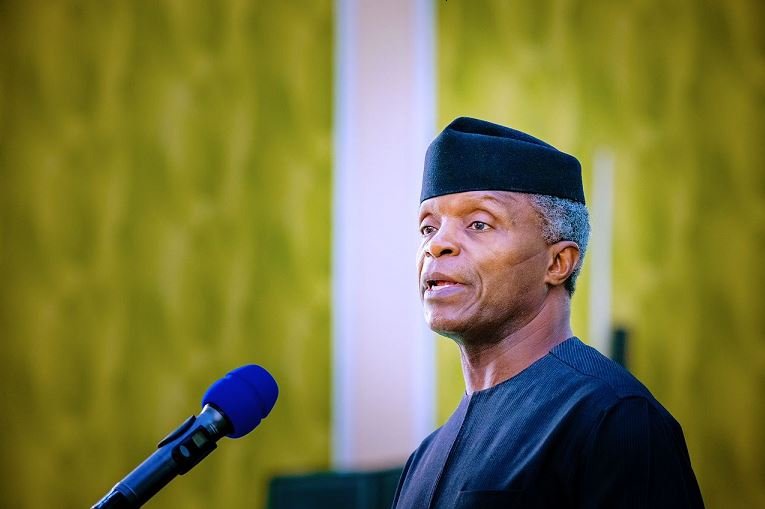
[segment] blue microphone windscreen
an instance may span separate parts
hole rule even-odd
[[[233,428],[232,432],[227,435],[232,438],[238,438],[247,434],[251,431],[269,414],[275,403],[278,396],[278,386],[273,377],[263,368],[257,365],[246,365],[231,371],[221,379],[212,384],[203,396],[202,405],[210,404],[220,411],[227,417]]]

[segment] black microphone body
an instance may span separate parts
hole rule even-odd
[[[231,424],[226,417],[212,405],[206,404],[198,417],[191,416],[178,428],[160,442],[156,451],[123,479],[115,485],[109,493],[90,509],[134,509],[140,507],[174,478],[187,472],[215,449],[218,440],[232,431]]]

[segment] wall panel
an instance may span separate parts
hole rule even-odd
[[[1,2],[0,9],[0,348],[3,411],[0,468],[0,506],[21,508],[89,506],[150,451],[161,436],[198,408],[198,401],[207,385],[233,367],[252,362],[265,364],[281,384],[281,398],[270,417],[251,436],[225,446],[156,499],[154,507],[259,507],[264,499],[266,477],[277,472],[329,465],[329,377],[332,36],[332,2],[228,2]]]

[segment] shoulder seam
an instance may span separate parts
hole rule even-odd
[[[617,392],[613,385],[603,378],[589,373],[584,372],[575,366],[563,359],[556,353],[551,351],[550,353],[556,360],[581,376],[600,381],[604,387],[607,387],[612,396],[618,400],[622,400],[632,398],[640,398],[650,402],[650,398],[643,394],[634,392],[622,395]]]

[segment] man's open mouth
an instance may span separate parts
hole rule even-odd
[[[442,288],[456,285],[460,284],[453,281],[441,280],[428,280],[426,283],[428,291],[437,288]]]

